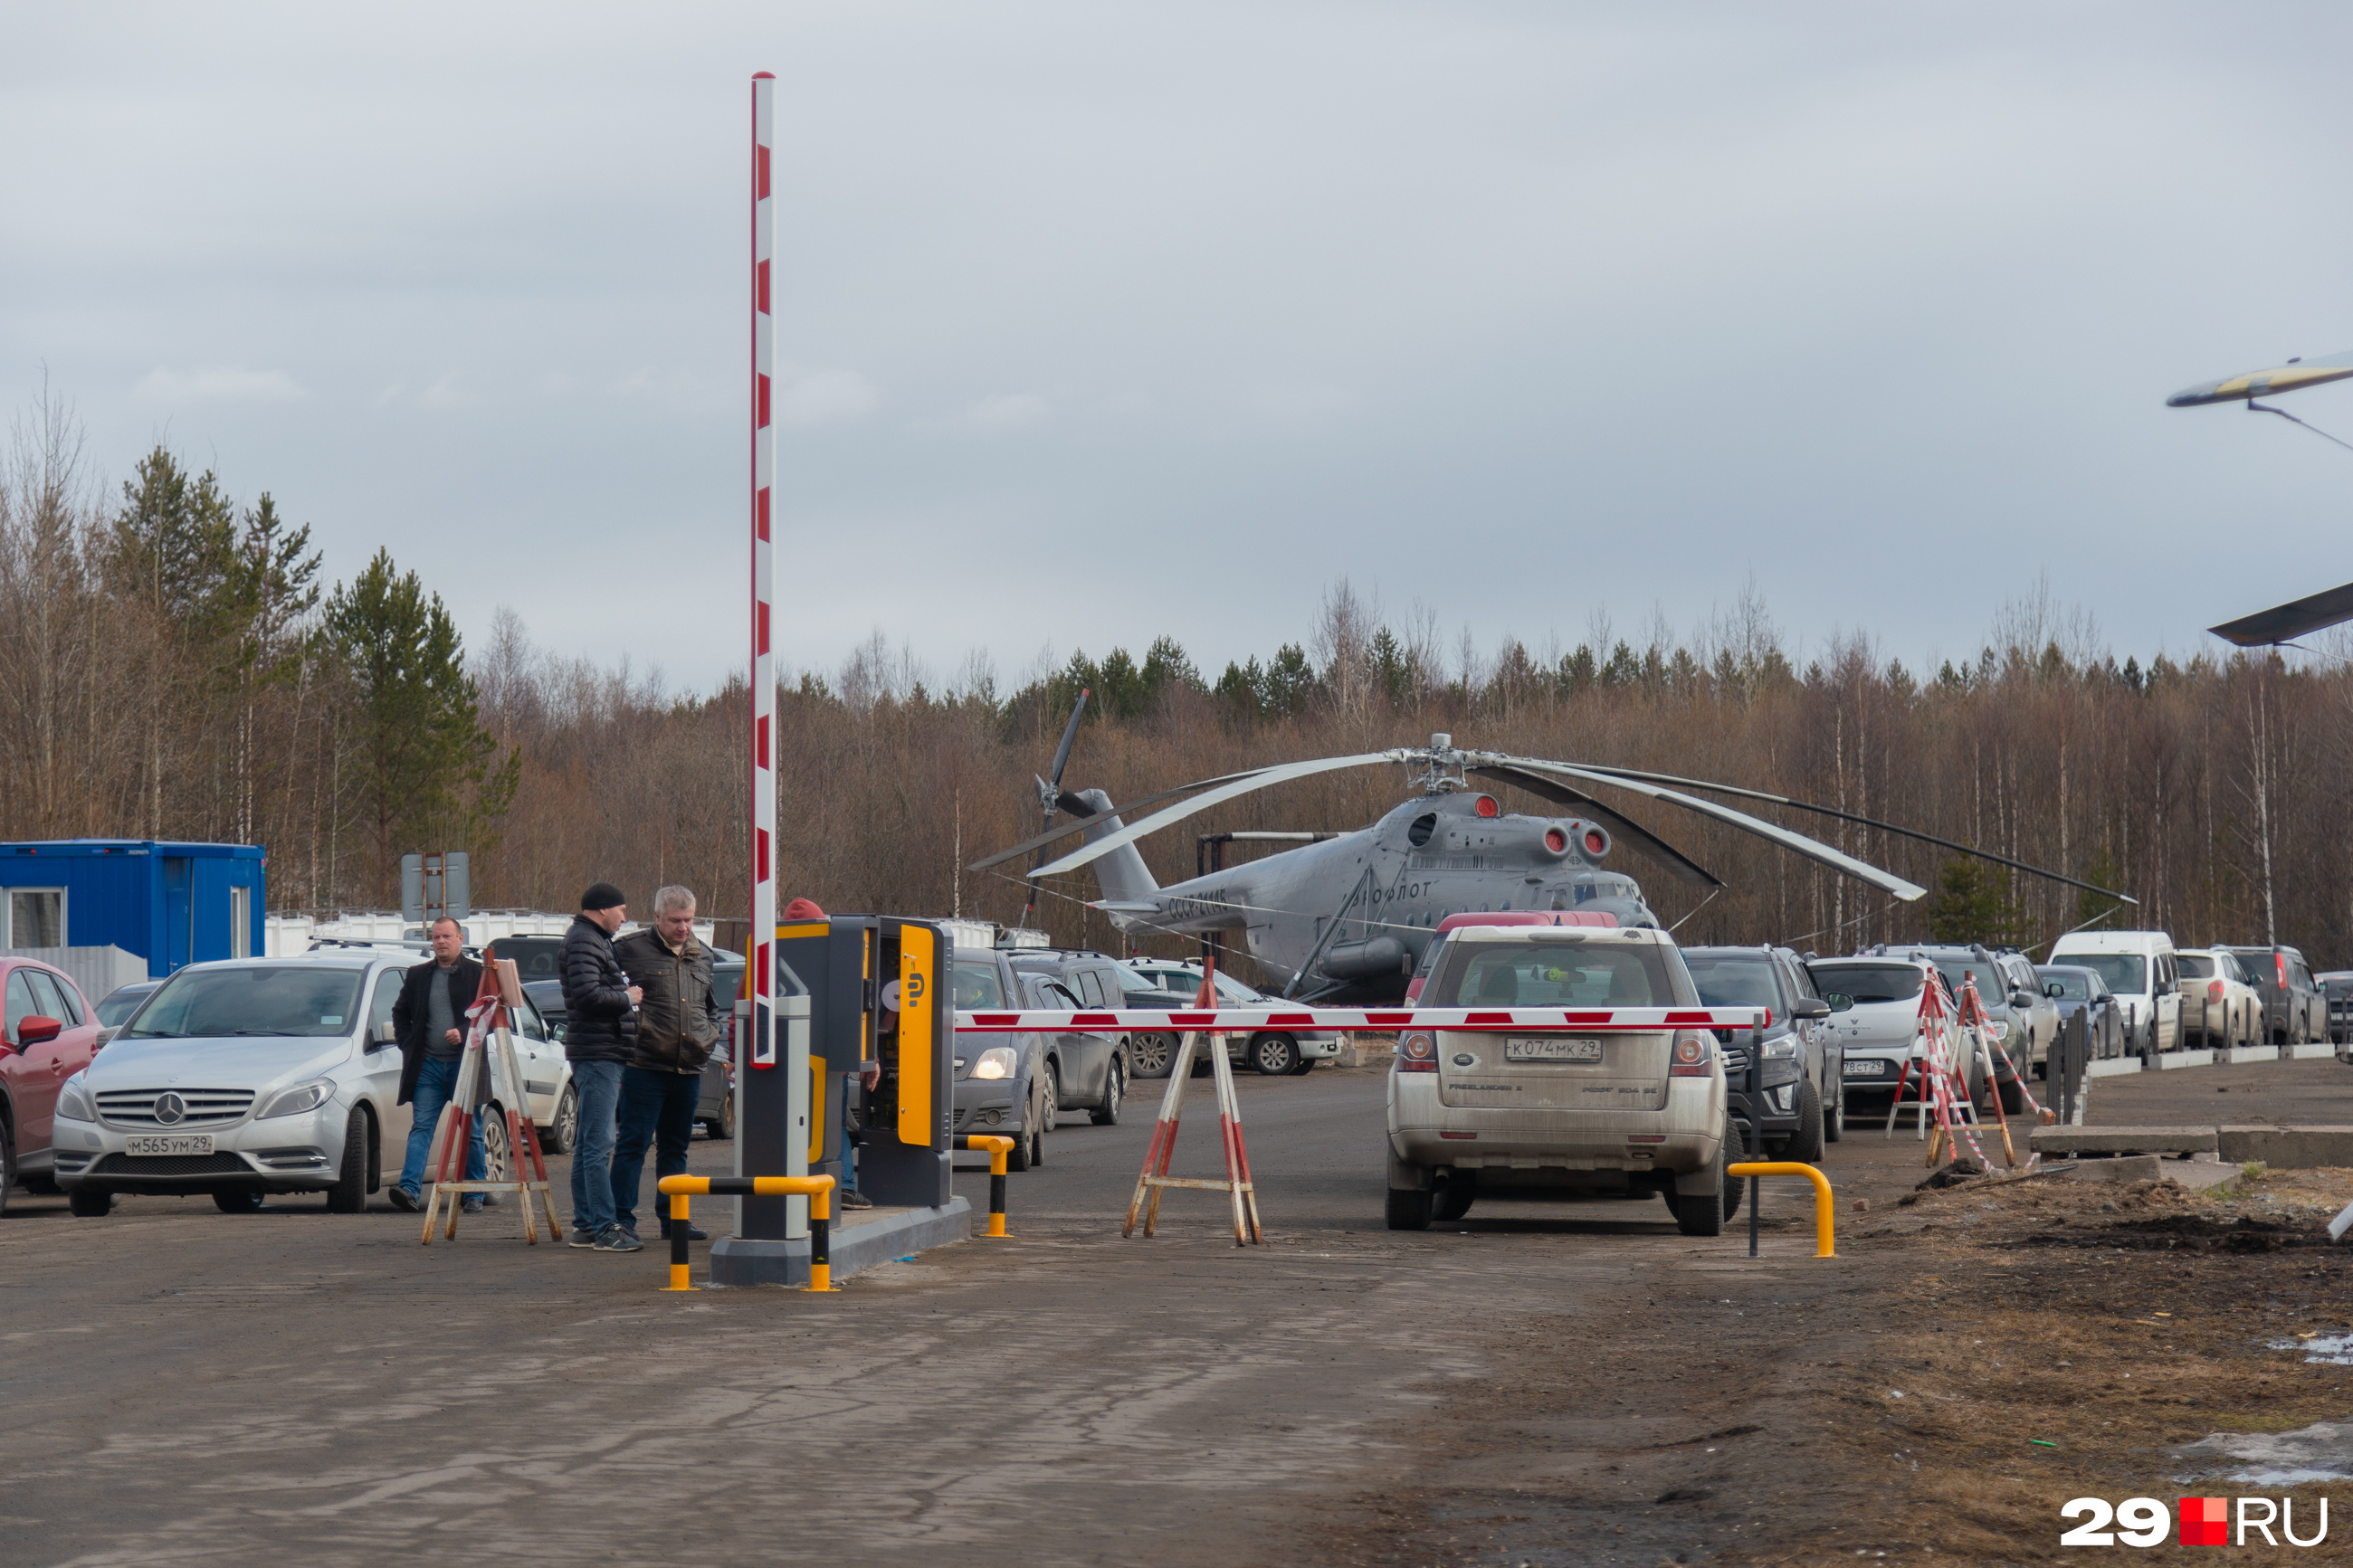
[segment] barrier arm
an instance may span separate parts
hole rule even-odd
[[[659,1179],[657,1190],[670,1199],[670,1283],[663,1290],[676,1292],[697,1290],[690,1282],[689,1226],[691,1195],[801,1195],[809,1198],[811,1275],[807,1289],[815,1293],[830,1291],[828,1244],[830,1194],[836,1182],[832,1176],[697,1176],[681,1174]]]

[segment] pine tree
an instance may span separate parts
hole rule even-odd
[[[492,771],[497,742],[480,725],[478,689],[464,669],[461,641],[438,595],[427,595],[415,573],[399,574],[387,552],[383,549],[348,587],[338,585],[326,608],[325,631],[355,690],[356,750],[370,763],[361,786],[374,829],[379,876],[388,875],[400,847],[433,847],[427,839],[455,837],[471,848],[485,845],[491,826],[511,805],[519,780],[519,753]]]
[[[1939,879],[1938,890],[1928,905],[1927,919],[1932,939],[1939,943],[2003,945],[2012,942],[2018,921],[2016,911],[2009,905],[2000,874],[1977,859],[1960,858],[1947,862]]]

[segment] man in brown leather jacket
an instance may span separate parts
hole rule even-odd
[[[646,1148],[656,1145],[656,1179],[685,1172],[704,1064],[723,1036],[722,1002],[712,993],[712,956],[693,932],[696,898],[684,887],[670,886],[656,891],[653,903],[654,924],[616,942],[614,952],[631,985],[643,988],[634,1043],[622,1076],[611,1178],[616,1222],[633,1235]],[[654,1199],[663,1237],[670,1234],[666,1202]],[[702,1239],[704,1232],[693,1227],[689,1238]]]

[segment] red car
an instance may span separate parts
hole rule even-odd
[[[35,960],[0,959],[0,997],[5,997],[5,1023],[0,1025],[0,1211],[4,1211],[11,1190],[19,1184],[33,1191],[54,1192],[52,1131],[55,1106],[63,1083],[91,1063],[101,1031],[95,1014],[70,976]]]

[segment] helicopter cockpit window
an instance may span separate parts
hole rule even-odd
[[[1409,844],[1416,848],[1425,846],[1432,836],[1437,823],[1436,814],[1426,814],[1416,818],[1409,826],[1408,835]]]
[[[961,1010],[1004,1008],[1007,1005],[996,966],[986,963],[958,961],[954,965],[955,1006]]]
[[[1567,941],[1535,943],[1451,943],[1440,973],[1422,994],[1420,1005],[1436,1007],[1548,1006],[1639,1007],[1699,1005],[1687,973],[1667,950],[1651,943],[1615,945],[1604,942]]]

